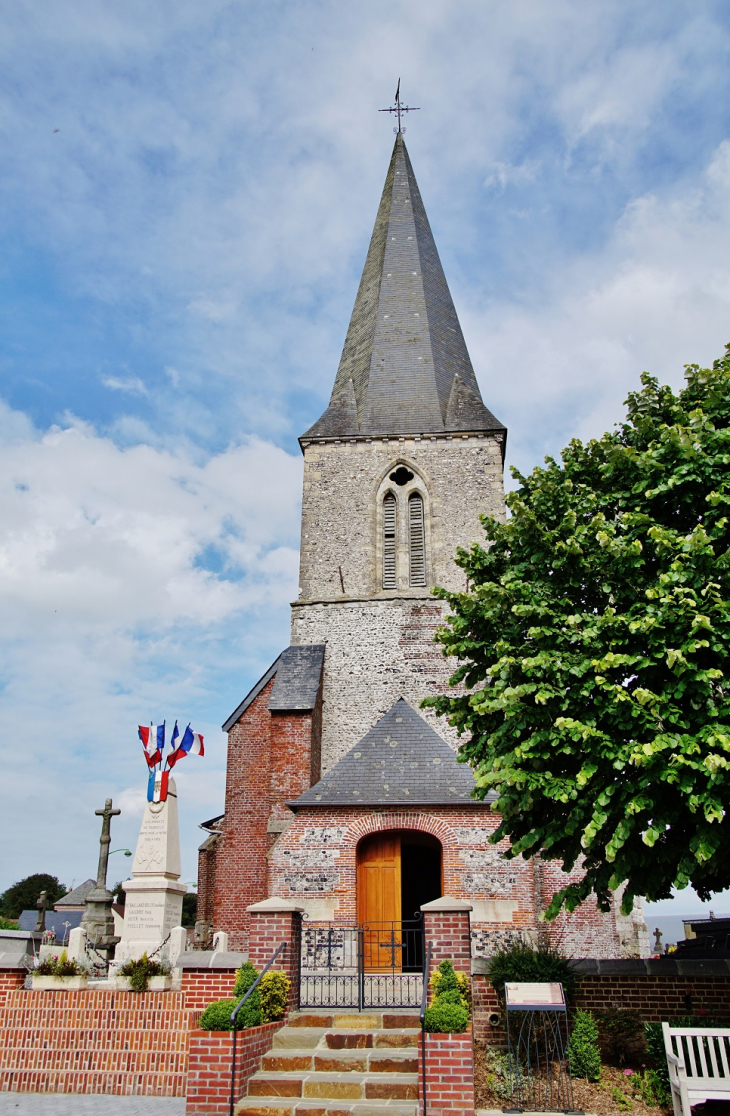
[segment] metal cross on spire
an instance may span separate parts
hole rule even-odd
[[[419,107],[403,105],[400,99],[400,78],[399,78],[395,96],[395,105],[389,108],[377,110],[381,112],[395,113],[397,117],[398,125],[394,130],[395,134],[405,133],[406,129],[401,124],[401,118],[402,114],[412,111],[420,111]]]

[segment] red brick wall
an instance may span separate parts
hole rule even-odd
[[[712,977],[667,975],[586,975],[578,979],[574,1006],[590,1010],[603,1010],[614,1007],[623,1010],[637,1010],[645,1022],[659,1022],[691,1013],[726,1016],[730,1013],[730,977]],[[495,992],[486,976],[476,973],[471,977],[474,1035],[476,1041],[500,1044],[506,1041],[506,1033],[501,1024],[496,1029],[488,1024],[489,1012],[498,1012],[503,1019],[504,1015]]]
[[[319,726],[322,712],[316,708],[312,713],[269,713],[268,704],[274,682],[272,678],[229,732],[225,817],[220,826],[223,832],[216,845],[214,855],[207,851],[201,854],[199,869],[204,879],[204,901],[207,918],[211,889],[214,895],[212,921],[214,929],[229,933],[229,947],[234,950],[247,949],[249,918],[246,908],[270,895],[266,853],[275,838],[267,833],[268,820],[291,819],[292,815],[284,803],[303,793],[319,775]]]
[[[299,918],[296,913],[286,912],[251,912],[251,920],[249,938],[249,959],[258,970],[262,970],[283,941],[287,945],[272,966],[273,969],[285,972],[291,982],[288,1010],[293,1010],[298,1000],[299,960]]]
[[[39,1093],[93,1093],[113,1095],[185,1096],[187,1074],[189,1013],[182,992],[135,993],[94,990],[62,991],[9,991],[0,1012],[0,1091]]]
[[[2,970],[0,973],[0,1008],[5,1004],[8,993],[18,989],[22,989],[27,973],[23,970]]]
[[[431,963],[431,973],[443,960],[451,960],[456,970],[471,974],[471,945],[469,911],[426,911],[424,915],[424,934],[426,943],[432,946]]]
[[[188,1081],[186,1116],[227,1116],[229,1109],[233,1037],[232,1032],[216,1032],[193,1030],[190,1034]],[[244,1094],[249,1078],[259,1068],[261,1057],[271,1049],[274,1034],[282,1025],[281,1021],[237,1032],[236,1073],[234,1093],[236,1101]]]
[[[236,970],[230,969],[221,969],[217,970],[205,969],[196,970],[184,969],[182,979],[182,990],[187,1008],[200,1012],[210,1003],[216,1000],[233,997]]]
[[[425,1035],[426,1055],[426,1092],[427,1110],[430,1116],[474,1116],[475,1108],[474,1083],[473,1045],[471,1032],[462,1034],[429,1034]],[[419,1039],[419,1102],[423,1104],[423,1080],[422,1045]]]
[[[691,1013],[703,1013],[726,1016],[730,1013],[730,978],[668,975],[631,976],[589,975],[580,978],[575,1001],[577,1008],[600,1009],[615,1007],[625,1010],[638,1010],[646,1022],[657,1022]]]

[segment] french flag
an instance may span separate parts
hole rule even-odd
[[[143,746],[148,765],[152,767],[161,761],[165,745],[165,722],[157,727],[151,726],[138,726],[138,734]]]
[[[204,756],[204,742],[202,734],[194,733],[188,724],[178,748],[169,755],[167,762],[168,768],[171,769],[179,759],[189,754]]]

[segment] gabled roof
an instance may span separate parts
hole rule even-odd
[[[470,797],[475,785],[472,772],[468,765],[458,763],[456,754],[410,705],[402,697],[376,724],[320,781],[289,805],[294,808],[352,805],[452,805],[482,807],[484,803]]]
[[[314,708],[320,684],[325,648],[324,644],[292,645],[281,653],[222,726],[223,731],[228,732],[261,692],[272,678],[276,677],[268,705],[270,712],[297,711],[306,711]]]
[[[83,906],[89,893],[96,887],[96,881],[92,879],[88,879],[73,890],[65,895],[54,904],[55,909],[71,906]]]
[[[506,432],[504,427],[484,405],[402,135],[398,132],[330,403],[324,414],[300,439],[396,434],[483,431]]]

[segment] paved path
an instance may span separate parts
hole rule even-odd
[[[0,1093],[0,1116],[184,1116],[186,1103],[184,1098],[168,1098],[62,1094],[50,1094],[10,1093]]]

